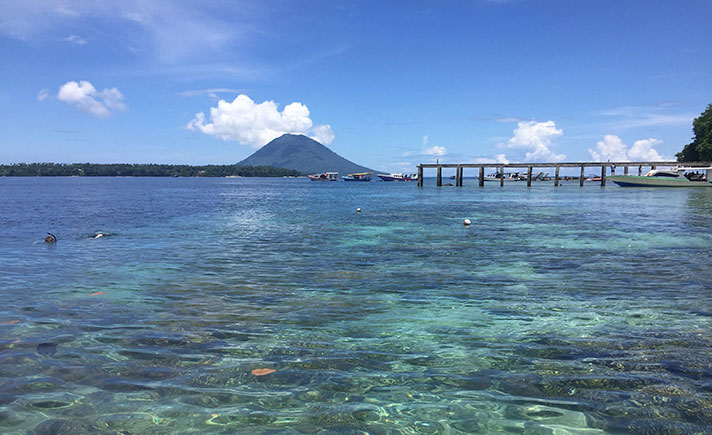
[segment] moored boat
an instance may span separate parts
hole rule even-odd
[[[380,179],[384,181],[413,181],[417,180],[417,174],[412,174],[393,173],[389,174],[377,174]]]
[[[526,181],[526,174],[522,175],[521,173],[517,172],[507,172],[503,174],[499,172],[493,173],[484,177],[484,181],[500,181],[503,177],[505,181]]]
[[[644,176],[616,176],[612,175],[606,178],[623,187],[712,187],[712,181],[709,176],[712,176],[712,167],[708,168],[691,168],[679,167],[674,169],[664,170],[651,170]],[[701,170],[706,171],[704,175],[697,173]],[[690,171],[696,171],[696,174],[686,173]]]
[[[308,174],[308,178],[313,181],[338,181],[338,172],[327,172],[325,173],[309,175]]]
[[[344,181],[359,181],[364,182],[371,181],[372,177],[372,173],[370,172],[365,172],[361,173],[356,173],[348,174],[347,176],[343,176]]]

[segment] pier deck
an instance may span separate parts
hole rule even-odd
[[[505,169],[518,168],[526,168],[527,186],[531,187],[533,168],[555,168],[554,186],[558,186],[560,182],[560,168],[580,168],[580,176],[572,178],[579,178],[580,186],[584,185],[586,167],[600,169],[600,184],[605,187],[607,171],[610,167],[611,173],[618,167],[623,167],[623,175],[629,175],[629,167],[637,167],[638,175],[642,175],[643,168],[657,169],[656,167],[684,166],[689,167],[709,167],[712,162],[690,162],[660,161],[656,162],[570,162],[548,163],[451,163],[420,164],[417,168],[419,188],[424,185],[423,170],[429,168],[437,169],[436,186],[442,186],[442,168],[456,168],[455,185],[459,187],[463,185],[464,169],[478,169],[478,186],[484,186],[485,168],[494,168],[498,173],[503,174]],[[504,177],[498,179],[501,187],[505,180]]]

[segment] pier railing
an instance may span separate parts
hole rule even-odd
[[[712,162],[692,162],[659,161],[655,162],[570,162],[548,163],[451,163],[420,164],[417,168],[418,174],[418,186],[424,186],[423,170],[427,168],[433,168],[437,169],[436,186],[442,186],[442,168],[456,168],[455,185],[461,187],[463,184],[464,170],[468,168],[478,169],[478,186],[484,186],[486,168],[493,168],[502,176],[498,179],[501,187],[505,182],[504,173],[505,169],[518,168],[527,168],[526,174],[527,186],[531,187],[533,168],[555,168],[554,186],[558,186],[561,180],[560,173],[560,168],[580,168],[579,185],[584,186],[585,168],[600,168],[600,184],[605,187],[606,181],[607,169],[610,168],[612,173],[618,167],[623,167],[623,175],[629,175],[629,167],[637,168],[638,175],[642,175],[643,168],[655,169],[659,166],[664,167],[678,166],[693,167],[710,167]]]

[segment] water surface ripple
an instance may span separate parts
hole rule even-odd
[[[299,179],[9,178],[0,178],[0,432],[6,433],[472,433],[711,433],[712,405],[712,193],[704,189],[674,190],[543,184],[476,187],[470,179],[463,188],[393,183],[315,183]],[[55,246],[42,241],[48,230],[59,237]],[[255,369],[275,370],[260,377],[252,373]]]

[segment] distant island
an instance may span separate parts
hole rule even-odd
[[[375,172],[371,169],[356,164],[340,156],[315,140],[302,135],[285,134],[273,140],[244,160],[234,165],[205,165],[201,166],[158,164],[110,164],[76,163],[67,164],[59,163],[20,163],[0,166],[0,176],[135,176],[158,177],[225,177],[229,176],[250,177],[274,177],[297,176],[330,171],[346,174],[360,172]]]
[[[82,163],[63,164],[59,163],[19,163],[8,165],[0,165],[0,176],[107,176],[166,177],[225,177],[229,176],[250,177],[271,177],[300,176],[300,172],[295,170],[266,166],[222,165],[205,165],[201,166],[156,164],[104,164]]]

